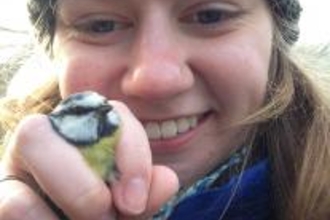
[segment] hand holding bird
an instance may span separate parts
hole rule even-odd
[[[67,131],[78,129],[75,124],[67,123],[77,116],[68,116],[62,117],[63,108],[64,102],[49,116],[41,114],[31,115],[23,120],[12,135],[1,163],[3,170],[0,174],[11,177],[11,181],[6,181],[0,184],[0,192],[7,192],[0,196],[1,208],[13,210],[18,214],[33,209],[33,214],[30,219],[43,219],[62,220],[51,208],[44,195],[64,213],[61,217],[65,216],[69,219],[113,219],[115,215],[119,219],[148,219],[178,190],[178,180],[176,174],[167,167],[152,164],[152,155],[150,149],[149,142],[141,124],[127,107],[122,103],[114,101],[107,101],[113,108],[107,106],[101,107],[101,113],[89,112],[87,117],[77,119],[83,124],[89,124],[87,131],[79,129],[72,133]],[[93,101],[82,101],[89,106],[95,106],[90,109],[86,108],[75,108],[74,115],[84,114],[95,107],[103,105],[105,99],[91,94]],[[107,172],[113,168],[117,167],[120,172],[120,178],[108,185],[104,183],[108,180]],[[102,161],[93,162],[90,158],[98,158],[98,156],[86,157],[98,153],[92,152],[82,152],[87,149],[93,151],[105,153],[105,160],[113,161],[107,164]],[[54,127],[59,125],[61,120],[67,124],[56,133]],[[104,140],[106,147],[96,147]],[[95,126],[107,122],[110,126]],[[56,119],[51,122],[49,117],[58,117]],[[97,118],[100,113],[104,119]],[[106,168],[98,170],[105,164]],[[85,137],[82,142],[79,137]],[[11,194],[10,198],[3,196]],[[68,138],[63,137],[68,133]],[[78,136],[78,139],[71,139]],[[17,203],[17,199],[22,202]],[[17,218],[22,219],[27,216]]]

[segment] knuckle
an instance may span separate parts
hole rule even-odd
[[[22,220],[29,219],[29,217],[30,213],[35,211],[37,209],[38,205],[38,201],[31,196],[31,193],[27,192],[27,190],[19,189],[21,190],[15,190],[15,192],[13,192],[1,193],[0,198],[0,220]]]
[[[21,120],[16,129],[14,134],[15,138],[15,143],[11,146],[13,147],[15,151],[21,152],[25,150],[31,146],[29,143],[36,139],[36,138],[44,136],[46,123],[45,124],[46,118],[46,116],[41,114],[33,114],[35,115],[30,115]]]
[[[41,114],[36,114],[27,116],[23,119],[22,119],[17,128],[17,133],[16,131],[17,138],[18,140],[27,141],[33,138],[34,134],[40,132],[42,132],[45,126],[45,120],[46,116]]]

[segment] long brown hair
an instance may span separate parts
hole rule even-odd
[[[269,158],[271,162],[274,194],[276,208],[279,219],[306,220],[316,219],[321,220],[329,219],[330,215],[328,208],[330,204],[330,112],[329,100],[322,88],[312,76],[310,72],[302,69],[290,58],[286,52],[276,50],[273,55],[273,63],[276,63],[276,69],[272,69],[277,73],[272,75],[268,85],[268,96],[265,106],[247,120],[248,123],[257,123],[257,128],[255,140],[255,145],[267,146]]]
[[[290,29],[290,24],[275,14],[274,41],[272,64],[270,68],[267,99],[264,107],[246,121],[258,123],[256,143],[261,143],[268,148],[272,169],[274,189],[275,207],[278,219],[297,220],[325,220],[330,218],[330,98],[328,91],[329,81],[318,80],[320,76],[324,79],[324,75],[320,75],[304,62],[309,62],[292,53],[291,46],[284,38],[281,29]]]

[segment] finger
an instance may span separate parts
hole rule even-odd
[[[163,205],[173,197],[178,190],[179,188],[179,181],[177,176],[175,172],[165,166],[154,166],[153,171],[152,179],[152,183],[150,191],[150,196],[148,202],[147,208],[146,210],[147,216],[151,216],[157,213]]]
[[[16,142],[11,146],[12,150],[12,156],[21,161],[21,168],[32,175],[45,193],[72,219],[110,219],[111,198],[109,190],[102,180],[90,169],[80,153],[76,148],[66,142],[53,131],[46,115],[34,115],[24,120],[20,125],[18,130]]]
[[[154,166],[152,174],[152,182],[148,201],[146,210],[142,215],[136,216],[122,216],[118,219],[125,220],[141,220],[152,219],[152,216],[159,212],[162,206],[172,198],[179,188],[179,183],[177,175],[171,169],[164,166]]]
[[[49,220],[59,220],[51,210],[47,206],[43,200],[30,188],[25,184],[18,181],[9,180],[0,183],[0,220],[34,220],[38,219]]]
[[[114,202],[121,213],[132,215],[140,214],[145,210],[147,202],[151,179],[152,166],[152,162],[150,148],[146,134],[140,122],[136,120],[132,113],[123,104],[116,102],[111,102],[111,103],[120,115],[122,120],[122,135],[116,149],[116,164],[121,176],[118,181],[112,182],[111,188],[112,190]]]

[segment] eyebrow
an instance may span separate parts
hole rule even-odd
[[[124,0],[117,1],[119,0],[58,0],[57,3],[57,8],[61,8],[61,4],[72,4],[77,5],[79,3],[92,3],[94,2],[103,3],[107,4],[105,3],[118,2],[122,1]]]
[[[124,1],[128,2],[126,1],[128,0],[58,0],[57,2],[59,5],[64,3],[73,4],[88,2],[91,3],[95,2],[102,3],[107,3],[116,2],[118,3]]]
[[[115,2],[119,0],[58,0],[60,1],[58,2],[71,2],[69,1],[74,2],[85,2],[83,1],[92,2],[96,2],[94,1],[103,2],[110,2],[114,1]],[[124,1],[122,0],[120,0],[120,1]]]

